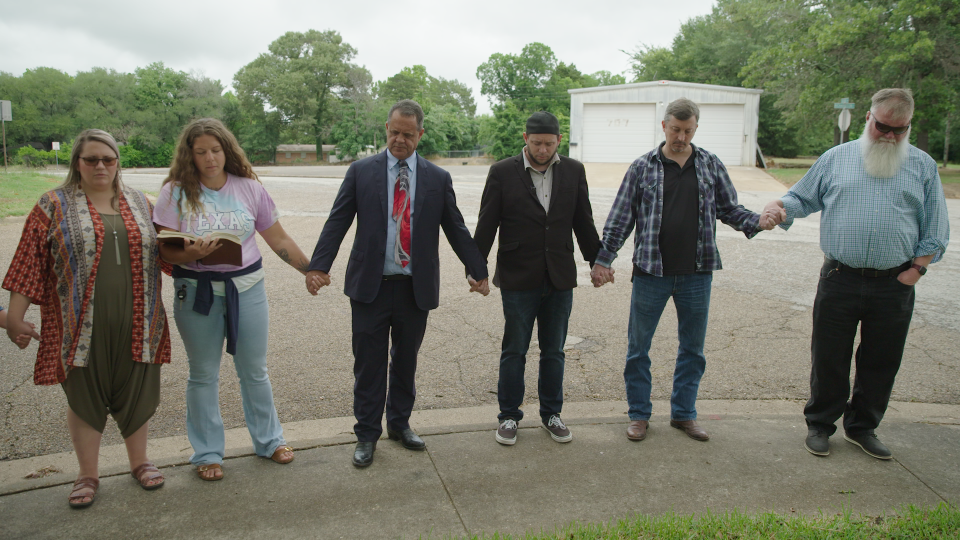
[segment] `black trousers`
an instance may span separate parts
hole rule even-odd
[[[914,287],[900,283],[895,274],[888,277],[864,277],[837,267],[836,261],[827,261],[822,268],[813,311],[811,395],[804,409],[807,425],[823,429],[832,435],[836,429],[835,423],[842,415],[845,432],[852,435],[871,434],[879,424],[886,410],[896,375],[899,369],[915,301]],[[856,370],[851,398],[849,385],[851,356],[859,322],[861,341],[855,353]]]
[[[353,428],[359,441],[377,441],[382,433],[382,418],[386,406],[387,425],[390,430],[401,430],[409,427],[409,419],[416,396],[415,379],[418,352],[422,342],[429,312],[418,308],[414,296],[412,279],[384,280],[374,301],[370,303],[362,303],[351,300],[355,383],[354,390],[354,411],[357,422]]]

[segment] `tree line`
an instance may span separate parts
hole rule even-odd
[[[176,71],[158,62],[126,74],[98,67],[72,76],[53,68],[39,67],[18,76],[0,72],[0,99],[12,100],[15,121],[7,124],[8,144],[66,142],[83,129],[96,126],[113,134],[121,144],[123,166],[168,166],[179,129],[194,117],[211,116],[224,120],[254,162],[272,162],[277,144],[334,144],[343,158],[384,144],[383,124],[389,107],[399,99],[414,98],[425,108],[425,134],[418,149],[426,155],[485,147],[496,159],[519,153],[526,116],[547,109],[560,119],[562,132],[569,131],[569,89],[627,83],[627,76],[602,71],[589,75],[558,59],[547,44],[529,43],[516,53],[494,53],[476,69],[482,95],[490,101],[493,115],[477,115],[471,88],[461,82],[431,75],[423,65],[408,66],[385,80],[375,82],[367,69],[352,62],[358,52],[334,30],[285,33],[234,75],[233,92],[224,93],[224,85],[201,74]],[[872,93],[880,87],[901,86],[912,88],[917,104],[912,141],[939,158],[947,135],[960,142],[960,118],[955,112],[960,104],[960,1],[942,0],[718,0],[711,13],[685,22],[670,47],[639,46],[628,54],[632,65],[627,73],[634,82],[664,79],[761,89],[759,143],[765,154],[787,157],[820,153],[833,144],[837,113],[832,104],[845,96],[857,104],[851,134],[856,138]],[[25,161],[52,160],[53,154],[24,149]],[[565,136],[559,152],[567,154],[569,136]],[[950,153],[960,158],[960,143]]]

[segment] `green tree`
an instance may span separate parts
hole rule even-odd
[[[45,67],[27,70],[19,78],[7,73],[0,74],[0,93],[3,99],[10,100],[14,121],[6,123],[8,146],[14,146],[31,142],[38,142],[48,145],[52,142],[72,139],[76,130],[75,124],[72,118],[76,105],[70,98],[70,91],[73,84],[73,77],[56,69]]]
[[[831,133],[836,116],[832,105],[839,97],[847,97],[866,108],[873,92],[882,87],[907,87],[912,89],[917,107],[912,124],[917,146],[926,151],[931,130],[939,129],[946,114],[960,105],[960,5],[956,0],[876,0],[869,2],[842,0],[811,2],[807,0],[729,0],[731,12],[762,24],[779,39],[770,46],[756,52],[742,72],[748,85],[760,85],[776,94],[791,123],[804,128],[807,133]],[[853,116],[862,127],[862,112]],[[855,133],[858,128],[856,123],[850,129]]]
[[[96,67],[88,72],[78,72],[73,83],[70,96],[77,105],[74,113],[77,132],[89,128],[101,129],[110,133],[120,142],[126,143],[138,130],[134,97],[136,82],[136,75]]]
[[[330,30],[324,32],[310,30],[306,32],[288,32],[269,45],[269,53],[261,54],[257,59],[240,69],[235,76],[234,85],[242,101],[256,101],[263,107],[278,110],[284,122],[297,137],[304,136],[314,140],[318,148],[317,154],[320,159],[323,140],[333,122],[332,111],[336,104],[337,93],[348,85],[346,76],[351,66],[349,62],[356,54],[356,50],[344,41],[338,32]]]

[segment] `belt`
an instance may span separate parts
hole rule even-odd
[[[879,270],[870,268],[855,268],[826,257],[826,261],[831,264],[835,264],[840,271],[852,273],[864,277],[875,278],[896,276],[911,267],[912,261],[908,261],[897,267],[883,270]]]
[[[388,275],[383,275],[382,278],[385,281],[403,280],[412,279],[412,276],[404,274],[392,274]]]

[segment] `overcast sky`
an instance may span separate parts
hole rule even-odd
[[[47,65],[73,75],[97,66],[128,72],[157,61],[180,71],[199,71],[231,88],[234,73],[266,51],[269,43],[288,31],[335,30],[358,52],[352,62],[367,67],[375,81],[385,79],[408,66],[423,64],[432,76],[459,80],[473,89],[479,113],[489,112],[488,100],[481,96],[475,69],[493,53],[519,54],[525,44],[537,41],[550,46],[559,61],[574,64],[583,73],[605,70],[619,74],[629,69],[629,57],[620,50],[632,51],[640,44],[669,46],[683,21],[711,12],[713,0],[650,1],[646,0],[556,0],[552,2],[514,2],[495,0],[475,2],[408,0],[404,2],[369,1],[310,1],[238,0],[229,3],[200,0],[167,0],[163,2],[48,0],[37,4],[10,1],[0,6],[0,70],[20,76],[25,70]]]

